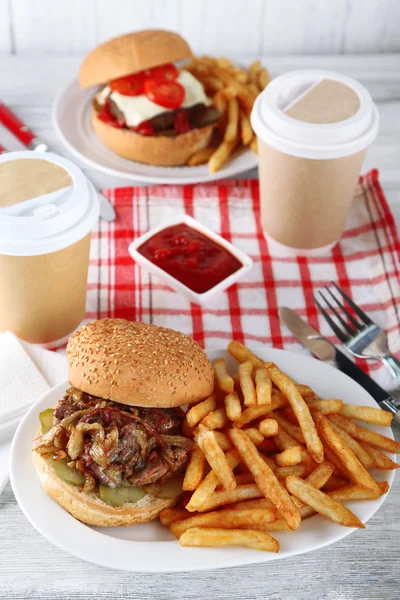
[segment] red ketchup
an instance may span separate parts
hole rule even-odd
[[[203,234],[185,224],[181,223],[167,228],[157,233],[139,247],[137,251],[149,260],[193,291],[199,293],[206,292],[241,268],[243,264],[226,249]]]

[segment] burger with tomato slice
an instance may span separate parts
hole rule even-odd
[[[67,348],[70,386],[54,406],[39,413],[40,429],[33,443],[33,460],[45,492],[75,517],[84,523],[100,526],[123,526],[147,522],[156,518],[162,509],[173,505],[182,492],[182,479],[193,442],[182,431],[184,413],[181,406],[203,399],[213,392],[214,376],[212,366],[204,352],[193,339],[179,332],[139,322],[131,322],[121,319],[105,319],[89,323],[70,338]]]
[[[104,144],[115,153],[124,158],[153,165],[166,166],[177,166],[185,164],[194,153],[209,146],[220,115],[205,92],[202,84],[188,71],[175,65],[191,56],[191,51],[186,41],[178,34],[163,30],[143,30],[115,38],[99,46],[89,53],[81,65],[79,80],[81,87],[102,86],[93,99],[92,123],[95,131]]]

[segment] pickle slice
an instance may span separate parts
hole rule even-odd
[[[169,479],[163,483],[156,483],[146,486],[146,491],[150,493],[157,498],[162,499],[172,499],[178,496],[183,492],[182,487],[184,474],[178,474]]]
[[[66,459],[62,459],[55,461],[51,457],[50,461],[53,468],[57,476],[63,481],[69,484],[74,485],[79,487],[83,487],[85,483],[85,477],[83,473],[67,465]]]
[[[113,506],[121,506],[125,503],[135,503],[145,496],[145,491],[141,487],[135,486],[123,487],[119,487],[114,489],[106,485],[100,484],[99,487],[99,491],[100,497],[104,502]]]
[[[39,418],[41,425],[41,429],[43,434],[47,433],[52,427],[53,423],[53,415],[54,409],[49,408],[43,411],[39,414]]]

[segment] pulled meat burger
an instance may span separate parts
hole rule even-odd
[[[213,392],[213,369],[205,354],[193,339],[181,333],[143,323],[129,322],[122,319],[105,319],[90,323],[72,336],[67,347],[70,387],[54,409],[48,409],[40,413],[41,428],[33,443],[33,459],[45,492],[82,522],[99,526],[122,526],[154,520],[163,508],[173,505],[181,490],[182,476],[193,442],[184,436],[181,429],[184,413],[180,407],[205,398]]]
[[[103,85],[93,99],[92,124],[95,132],[106,146],[119,156],[144,163],[162,166],[177,166],[185,164],[194,153],[209,146],[214,130],[218,124],[221,116],[206,93],[201,82],[186,69],[177,67],[174,63],[191,57],[191,51],[186,41],[178,33],[162,30],[144,30],[120,36],[100,45],[90,52],[81,65],[78,82],[82,88]]]

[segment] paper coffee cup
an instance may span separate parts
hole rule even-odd
[[[354,79],[334,72],[318,70],[302,70],[288,73],[273,80],[257,98],[251,116],[252,125],[258,139],[261,217],[262,226],[266,237],[280,253],[296,255],[312,255],[324,253],[338,241],[344,229],[347,216],[351,206],[366,150],[378,133],[379,119],[377,109],[366,89]]]
[[[10,330],[21,339],[32,343],[49,344],[64,338],[78,327],[84,315],[86,294],[91,230],[99,216],[99,203],[94,188],[78,167],[68,160],[50,153],[28,152],[13,152],[0,156],[0,332]]]

